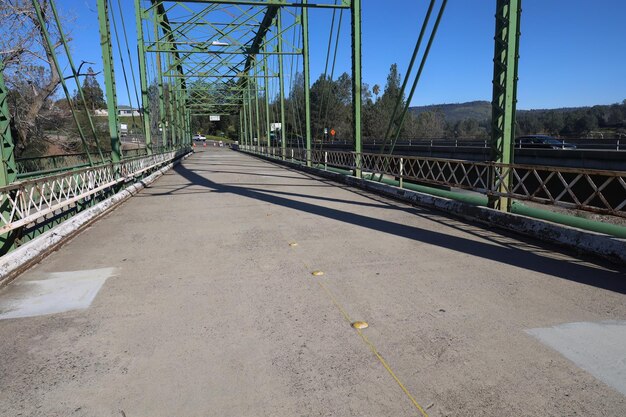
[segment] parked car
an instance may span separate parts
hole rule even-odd
[[[528,135],[519,137],[515,141],[515,148],[525,149],[523,148],[532,149],[563,149],[570,150],[577,149],[575,145],[568,143],[562,140],[556,139],[550,136],[542,135]]]
[[[196,141],[206,141],[206,137],[205,136],[200,134],[197,134],[193,136],[193,140]]]

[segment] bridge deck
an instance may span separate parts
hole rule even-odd
[[[199,152],[26,273],[0,293],[0,411],[0,415],[61,416],[421,416],[411,397],[432,416],[626,415],[626,373],[618,365],[625,343],[626,291],[624,271],[561,254],[557,249],[511,237],[432,212],[355,190],[224,149]],[[360,334],[349,326],[352,320],[365,320],[371,325]],[[20,318],[11,317],[53,312],[62,305],[70,311]],[[324,276],[312,276],[314,270],[324,271]]]

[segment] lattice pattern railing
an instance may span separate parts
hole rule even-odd
[[[180,150],[125,160],[116,165],[110,164],[76,170],[54,175],[24,181],[0,188],[0,234],[34,223],[51,214],[76,204],[81,201],[88,201],[95,196],[109,189],[119,183],[128,181],[135,176],[141,175],[150,170],[157,168],[187,152],[186,150]]]
[[[358,155],[354,152],[313,150],[311,156],[312,164],[357,170],[357,160],[360,159],[360,167],[365,178],[380,178],[380,175],[398,179],[475,191],[486,195],[508,197],[514,199],[532,201],[575,209],[626,217],[626,171],[609,171],[513,164],[505,165],[488,162],[478,162],[419,157],[410,157],[365,153]],[[271,148],[255,149],[242,147],[242,149],[270,156],[280,154],[280,148],[271,152]],[[294,159],[304,163],[306,159],[306,150],[297,150],[298,157]],[[287,158],[292,150],[287,149]]]

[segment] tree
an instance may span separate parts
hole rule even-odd
[[[393,112],[393,110],[400,95],[401,82],[400,75],[398,71],[397,64],[393,63],[391,66],[386,82],[384,91],[381,97],[376,100],[371,108],[365,107],[364,112],[365,119],[364,124],[364,136],[369,139],[383,139],[387,131]],[[376,95],[376,89],[380,93],[380,88],[376,84],[374,92]],[[403,96],[400,105],[401,107],[404,103]]]
[[[441,138],[444,136],[445,122],[443,115],[439,112],[426,111],[421,113],[417,117],[416,123],[417,133],[412,137],[433,138]]]
[[[377,100],[380,93],[380,86],[377,84],[375,84],[372,89],[373,94],[377,97],[376,98]]]
[[[83,92],[87,108],[94,112],[98,109],[102,109],[106,108],[106,102],[104,98],[104,94],[102,89],[95,76],[93,69],[89,66],[88,72],[84,79],[81,87]],[[78,109],[83,107],[78,107],[80,102],[80,95],[76,92],[74,95],[73,99],[77,104]]]
[[[44,34],[44,28],[40,25],[34,7],[29,0],[2,1],[0,4],[0,53],[4,66],[3,73],[9,90],[14,90],[19,98],[9,102],[11,113],[11,127],[15,135],[16,154],[22,154],[30,144],[38,139],[43,139],[43,133],[38,124],[38,119],[60,83],[61,77],[53,63],[53,54],[62,44],[58,33],[50,22],[51,18],[49,0],[40,0],[41,9],[52,40],[52,51],[46,44]]]

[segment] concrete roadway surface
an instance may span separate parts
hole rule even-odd
[[[226,149],[210,147],[198,153],[82,233],[0,292],[0,415],[5,416],[89,416],[164,417],[217,416],[626,416],[626,283],[624,269],[569,255],[558,249],[339,185]],[[370,327],[357,331],[350,326],[353,321],[366,321]]]

